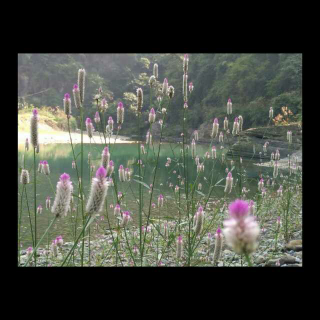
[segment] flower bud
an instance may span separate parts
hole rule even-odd
[[[125,177],[125,173],[123,165],[120,165],[119,168],[119,178],[120,182],[124,182],[126,180]]]
[[[94,119],[95,123],[100,123],[100,117],[99,112],[96,112],[95,115]]]
[[[85,83],[85,76],[86,74],[85,69],[79,69],[78,74],[78,83],[80,95],[81,106],[83,104],[84,100]]]
[[[124,110],[123,103],[121,102],[118,103],[117,112],[117,122],[118,124],[122,124],[124,121]]]
[[[149,116],[149,123],[154,123],[155,121],[156,116],[154,108],[153,107],[150,111]]]
[[[131,179],[131,172],[129,168],[126,168],[125,171],[125,179],[128,181],[132,180]]]
[[[46,208],[48,211],[51,207],[51,202],[50,197],[47,197],[46,202]]]
[[[189,59],[188,54],[185,54],[184,57],[183,64],[183,68],[184,74],[187,74],[188,70],[188,65]]]
[[[121,227],[126,227],[129,221],[132,219],[129,211],[125,211],[124,213],[123,211],[122,218]]]
[[[42,171],[45,175],[49,175],[50,173],[50,171],[48,163],[45,159],[42,163]]]
[[[231,172],[229,172],[226,179],[226,183],[224,191],[226,193],[231,193],[233,184],[233,178]]]
[[[163,83],[162,92],[162,93],[164,97],[167,93],[168,89],[168,82],[166,78],[165,78]]]
[[[191,145],[191,150],[192,158],[194,159],[196,155],[196,144],[195,139],[193,139]]]
[[[224,139],[223,132],[221,131],[219,135],[219,143],[223,143]]]
[[[64,111],[68,118],[70,117],[71,111],[71,101],[69,93],[66,93],[63,100],[64,104]]]
[[[174,87],[173,86],[169,86],[168,91],[168,95],[170,99],[172,99],[174,95]]]
[[[80,109],[81,105],[80,93],[79,88],[77,84],[75,84],[73,88],[74,102],[77,109]]]
[[[228,116],[230,114],[232,114],[232,103],[230,98],[228,99],[227,108],[227,112]]]
[[[243,118],[240,114],[238,118],[239,120],[239,131],[242,131],[243,129]]]
[[[194,87],[192,82],[190,82],[189,85],[189,92],[191,93],[193,91]]]
[[[217,158],[216,151],[216,147],[214,146],[212,146],[212,158],[215,159]]]
[[[224,124],[224,130],[228,130],[228,125],[229,123],[227,117],[225,117]]]
[[[200,206],[194,217],[194,227],[195,235],[198,236],[202,231],[204,220],[204,214],[202,206]]]
[[[143,103],[143,92],[141,88],[138,88],[137,91],[137,106],[138,112],[141,112]]]
[[[158,207],[163,207],[164,202],[164,198],[162,194],[160,194],[158,198]]]
[[[272,119],[273,119],[273,109],[274,108],[270,107],[269,114],[269,118]]]
[[[155,63],[153,67],[153,74],[156,79],[158,79],[158,64]]]
[[[114,163],[112,160],[110,161],[109,162],[106,169],[106,174],[107,176],[111,176],[114,170]]]
[[[146,137],[146,144],[148,144],[152,145],[152,136],[150,132],[151,131],[148,131]]]
[[[88,137],[91,139],[93,135],[93,126],[92,122],[90,118],[87,118],[86,121],[86,125]]]
[[[183,255],[183,241],[182,236],[179,236],[177,242],[177,254],[176,252],[177,259],[181,259]]]
[[[218,228],[215,235],[216,240],[215,243],[215,247],[213,257],[213,265],[216,265],[218,262],[220,258],[221,254],[223,241],[223,237],[222,232],[220,228]]]
[[[35,148],[37,147],[39,143],[38,136],[38,124],[39,118],[38,111],[37,109],[33,109],[32,114],[32,116],[30,120],[30,133],[31,137],[30,138],[32,146]]]
[[[149,79],[149,86],[152,87],[155,85],[156,81],[156,79],[154,75],[152,75]]]
[[[28,184],[30,182],[29,178],[29,174],[28,170],[24,169],[22,169],[20,178],[20,182],[23,184]]]
[[[213,124],[212,135],[210,135],[214,138],[218,135],[219,127],[218,119],[216,118],[215,117]]]

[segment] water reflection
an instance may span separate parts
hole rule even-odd
[[[40,160],[47,160],[49,164],[51,173],[49,177],[37,172],[37,207],[40,203],[44,209],[42,214],[37,216],[37,227],[39,238],[43,234],[52,218],[52,213],[46,209],[46,199],[49,195],[53,203],[56,185],[60,175],[65,172],[69,174],[74,186],[74,193],[78,194],[77,176],[76,170],[72,168],[73,155],[70,144],[49,144],[40,146],[40,153],[36,155],[36,171]],[[138,166],[138,144],[118,144],[110,147],[111,158],[114,162],[115,168],[115,177],[117,185],[117,191],[125,195],[124,200],[121,204],[122,208],[131,211],[134,222],[138,222],[138,205],[136,201],[138,197],[139,184],[134,181],[137,177],[139,171]],[[179,184],[179,176],[183,176],[183,167],[178,165],[177,160],[180,156],[181,144],[162,144],[159,159],[159,164],[152,202],[157,204],[157,197],[161,193],[168,197],[165,206],[166,216],[174,215],[177,211],[172,199],[174,199],[174,187]],[[197,182],[202,184],[201,192],[207,195],[212,178],[213,184],[226,177],[226,168],[231,171],[230,159],[221,163],[220,149],[217,153],[218,160],[207,159],[205,163],[205,170],[200,175]],[[88,195],[90,184],[90,173],[88,157],[90,151],[91,155],[91,165],[95,166],[92,175],[100,165],[103,145],[99,144],[85,144],[83,157],[85,166],[83,171],[85,195]],[[25,152],[24,145],[18,145],[19,167],[23,165],[24,156],[25,167],[30,172],[30,183],[27,187],[27,195],[31,217],[34,222],[33,159],[33,150]],[[61,233],[66,241],[72,239],[72,228],[76,211],[73,211],[68,217],[59,219],[54,228],[49,234],[49,242]],[[152,184],[155,167],[155,161],[158,151],[158,145],[156,144],[148,150],[148,155],[142,155],[144,182],[148,185]],[[250,189],[249,198],[257,189],[257,184],[260,168],[253,165],[251,161],[244,160],[242,170],[246,170],[247,180],[245,186]],[[28,207],[24,196],[23,204],[22,227],[22,242],[23,248],[32,245],[28,214]],[[116,198],[114,188],[109,188],[107,198],[110,220],[112,224],[116,221],[111,206],[116,204]],[[121,164],[126,168],[130,168],[132,172],[132,178],[130,182],[119,182],[118,169]],[[197,167],[194,160],[189,157],[188,162],[189,181],[194,181],[197,176]],[[197,145],[197,153],[202,164],[206,152],[210,152],[208,145]],[[221,180],[211,196],[218,197],[223,197],[225,180]],[[143,207],[147,215],[150,199],[149,190],[143,185],[144,199]],[[81,145],[77,144],[74,148],[79,170],[81,161],[80,157]],[[233,172],[234,182],[238,179],[239,162],[235,161]],[[171,165],[166,168],[167,158],[171,158]],[[81,221],[81,209],[79,211],[77,220]],[[78,203],[78,199],[74,197],[74,208]],[[108,225],[105,219],[102,223],[105,229]],[[235,190],[229,197],[237,197]],[[151,209],[154,213],[158,214],[158,209]],[[18,196],[19,209],[20,211],[20,196]],[[19,193],[21,193],[21,184],[19,184]],[[201,197],[200,192],[196,196]]]

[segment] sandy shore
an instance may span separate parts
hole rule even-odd
[[[40,144],[61,143],[70,143],[69,133],[60,131],[58,132],[54,131],[49,133],[41,133],[41,130],[39,133],[39,138]],[[126,140],[130,138],[123,136],[118,136],[117,139],[115,134],[110,139],[110,143],[114,143],[116,139],[116,143],[135,143],[135,141]],[[30,141],[30,132],[18,132],[18,144],[24,144],[27,137]],[[91,138],[91,143],[104,144],[104,138],[100,139],[99,133],[95,133],[92,139]],[[81,133],[71,133],[71,137],[74,144],[81,143]],[[83,143],[90,143],[90,140],[86,132],[83,135]],[[109,143],[109,139],[107,139],[107,143]]]

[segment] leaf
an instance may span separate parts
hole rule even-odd
[[[225,179],[226,178],[223,178],[219,180],[215,185],[216,186],[218,186],[219,183]]]
[[[150,187],[145,183],[141,181],[139,181],[135,179],[133,179],[133,181],[137,181],[136,182],[141,184],[150,190]]]
[[[198,190],[196,190],[196,192],[205,197],[205,194],[201,192]]]

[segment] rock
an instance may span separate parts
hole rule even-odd
[[[279,259],[272,259],[268,261],[265,266],[268,267],[276,266],[280,266]]]
[[[287,250],[302,251],[302,240],[294,240],[290,241],[287,245],[286,243],[285,247]]]
[[[286,254],[286,255],[281,257],[279,261],[280,263],[280,265],[287,264],[295,264],[297,262],[296,258],[290,255]]]
[[[266,262],[266,257],[262,256],[258,256],[255,260],[256,265],[257,264],[261,264]]]
[[[296,252],[295,255],[297,257],[301,259],[302,259],[302,251],[298,252]]]
[[[223,251],[225,255],[229,255],[233,254],[233,252],[227,249]]]

